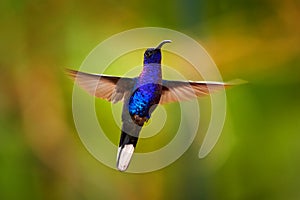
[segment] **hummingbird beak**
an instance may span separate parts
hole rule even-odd
[[[169,40],[164,40],[155,48],[157,49],[161,49],[162,46],[167,43],[171,43],[173,41]]]

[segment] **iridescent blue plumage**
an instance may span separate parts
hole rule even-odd
[[[158,104],[160,99],[162,87],[160,84],[156,84],[151,83],[144,85],[136,89],[130,99],[129,104],[129,112],[131,116],[133,116],[137,115],[141,117],[146,117],[148,120],[150,117],[150,108],[155,105]]]
[[[158,104],[161,96],[162,88],[161,59],[161,53],[160,49],[155,48],[150,48],[145,51],[144,57],[144,65],[143,70],[138,78],[136,83],[134,87],[134,90],[130,98],[128,108],[129,106],[129,113],[132,118],[138,125],[142,126],[144,122],[150,118],[151,111],[155,110],[154,109],[156,104]]]

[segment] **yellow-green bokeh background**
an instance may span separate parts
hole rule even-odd
[[[0,19],[1,25],[0,42],[0,199],[230,199],[300,199],[300,169],[300,67],[300,2],[295,0],[254,0],[170,1],[48,1],[39,1],[5,0],[0,2]],[[155,26],[169,28],[185,33],[200,42],[212,56],[225,80],[240,78],[247,80],[249,84],[234,88],[227,92],[228,112],[223,133],[215,148],[209,156],[199,161],[197,157],[203,135],[197,136],[197,139],[183,156],[173,164],[161,170],[145,174],[131,174],[121,173],[104,166],[92,157],[83,146],[76,132],[72,117],[72,83],[63,73],[64,67],[78,68],[88,53],[99,43],[112,35],[128,29],[145,26]]]

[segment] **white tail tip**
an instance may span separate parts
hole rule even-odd
[[[134,147],[133,144],[127,144],[126,146],[125,144],[123,148],[119,147],[118,149],[117,162],[117,167],[119,171],[125,171],[128,167],[132,156],[134,151]]]

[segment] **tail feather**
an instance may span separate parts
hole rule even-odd
[[[129,165],[136,146],[138,141],[139,134],[142,128],[142,126],[140,126],[134,123],[129,114],[128,108],[127,105],[126,107],[127,103],[125,100],[124,104],[122,116],[122,120],[123,124],[122,125],[122,130],[119,145],[117,157],[117,169],[120,171],[126,171]]]
[[[117,159],[117,169],[120,171],[125,171],[128,167],[130,163],[132,155],[133,155],[138,139],[138,137],[135,137],[128,134],[122,131],[122,132],[119,145]]]

